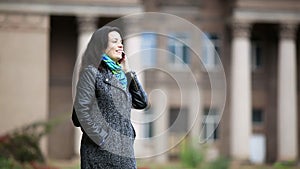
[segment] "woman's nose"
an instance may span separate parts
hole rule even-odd
[[[118,44],[118,48],[123,48],[123,44],[119,43],[121,44]]]

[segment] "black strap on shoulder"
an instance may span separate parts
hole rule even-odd
[[[74,126],[76,127],[80,127],[80,123],[76,114],[75,108],[73,106],[72,117],[72,121]]]

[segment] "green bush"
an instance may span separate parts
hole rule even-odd
[[[207,161],[205,155],[207,147],[203,146],[200,148],[201,147],[194,144],[196,143],[191,142],[191,140],[187,139],[189,140],[184,140],[181,145],[180,159],[183,166],[188,168],[192,168],[197,169],[195,168],[204,169],[228,169],[230,165],[230,160],[224,157],[219,157],[214,160],[210,161]]]
[[[11,160],[7,159],[8,158],[2,157],[0,155],[0,168],[2,169],[7,168],[8,169],[12,168],[12,164],[13,165]]]
[[[201,164],[204,160],[204,155],[202,151],[192,145],[194,144],[190,142],[192,141],[186,140],[182,143],[181,147],[180,158],[181,162],[185,167],[194,168],[195,168],[201,165]]]
[[[44,157],[40,149],[39,144],[41,138],[51,130],[52,126],[58,122],[56,121],[48,121],[46,122],[37,122],[13,131],[12,132],[2,136],[0,136],[0,159],[1,165],[5,166],[10,166],[12,167],[0,167],[0,168],[8,168],[15,169],[12,165],[18,164],[25,165],[25,163],[29,163],[34,161],[44,163]]]
[[[0,169],[22,169],[26,168],[26,166],[23,166],[14,160],[10,158],[2,157],[0,157]],[[32,168],[28,168],[27,166],[27,169],[31,169]]]
[[[228,169],[230,164],[229,162],[230,162],[227,158],[221,157],[220,157],[215,160],[211,162],[210,162],[208,166],[209,166],[208,169]]]
[[[17,134],[11,138],[9,142],[5,144],[6,149],[10,152],[11,156],[16,160],[22,163],[27,162],[36,161],[40,162],[44,162],[44,158],[42,153],[39,147],[39,138],[35,137],[33,137],[24,133],[19,133],[21,134]]]
[[[285,162],[277,162],[273,164],[275,165],[273,165],[275,169],[290,169],[297,164],[293,161],[287,161]]]

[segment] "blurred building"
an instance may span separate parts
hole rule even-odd
[[[138,31],[146,32],[128,40],[125,50],[132,51],[145,51],[142,56],[151,56],[146,59],[141,57],[133,59],[132,66],[140,70],[145,66],[152,67],[167,67],[165,73],[156,69],[149,69],[140,74],[151,97],[153,107],[144,112],[133,112],[139,118],[146,119],[153,116],[161,103],[165,104],[162,115],[158,120],[142,125],[136,124],[138,137],[150,138],[170,128],[168,135],[152,142],[136,142],[136,154],[142,157],[144,153],[152,154],[161,151],[189,132],[189,136],[207,138],[207,143],[215,153],[232,157],[238,160],[248,160],[259,163],[299,159],[300,119],[298,107],[299,103],[299,67],[300,32],[298,28],[300,21],[300,1],[296,0],[174,0],[159,1],[155,0],[57,0],[53,1],[21,0],[0,0],[0,111],[2,116],[0,134],[37,120],[46,120],[68,115],[72,106],[72,76],[76,58],[81,56],[91,35],[97,28],[128,14],[140,12],[161,12],[175,15],[185,19],[203,31],[203,36],[197,37],[182,24],[177,25],[162,19],[159,23],[140,19],[134,20],[118,25],[128,34]],[[72,125],[70,121],[66,120],[55,128],[43,142],[43,149],[49,158],[71,159],[78,151],[79,133]],[[227,83],[227,96],[224,112],[217,106],[211,104],[211,87],[209,74],[222,75],[221,62],[225,71]],[[196,78],[196,82],[200,87],[199,91],[194,91],[187,85],[180,89],[176,83],[184,84],[187,79],[191,78],[186,66],[190,67]],[[178,146],[173,149],[157,157],[158,161],[170,160],[178,156]],[[199,118],[195,121],[191,109],[195,107],[193,100],[198,92],[202,95],[197,107]],[[190,49],[186,41],[199,45],[202,62]],[[164,98],[152,90],[158,89],[167,95]],[[151,49],[163,49],[170,52],[167,56],[165,52]],[[190,132],[189,128],[192,122],[197,122]],[[177,127],[171,127],[178,118]],[[167,32],[163,36],[154,32]],[[218,56],[215,51],[219,54],[221,61],[218,61]],[[220,125],[218,119],[222,113]],[[170,75],[176,76],[176,81]]]

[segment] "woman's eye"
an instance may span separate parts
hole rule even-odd
[[[123,43],[123,41],[121,40],[112,40],[111,43]]]

